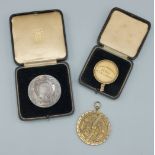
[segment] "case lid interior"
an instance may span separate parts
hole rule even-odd
[[[113,9],[107,20],[107,21],[104,27],[103,28],[98,40],[100,44],[105,45],[117,51],[126,55],[131,58],[132,58],[136,57],[140,49],[140,48],[144,41],[149,30],[150,26],[149,22],[141,18],[127,12],[123,10],[119,9]]]
[[[67,50],[65,36],[64,28],[63,17],[61,12],[57,10],[52,11],[42,12],[36,12],[21,14],[13,15],[11,18],[11,27],[13,46],[15,61],[20,64],[31,63],[55,60],[60,60],[65,58]]]

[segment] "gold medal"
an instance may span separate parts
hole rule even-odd
[[[77,133],[81,140],[85,143],[91,145],[98,145],[103,143],[108,138],[110,130],[110,123],[107,117],[99,110],[101,105],[100,102],[96,102],[94,106],[95,108],[95,110],[84,113],[79,119],[77,123]]]
[[[96,80],[101,83],[100,91],[103,92],[104,90],[104,88],[106,84],[110,84],[114,82],[117,79],[119,72],[117,65],[112,61],[105,59],[106,60],[102,60],[98,62],[97,62],[93,70],[93,73]]]

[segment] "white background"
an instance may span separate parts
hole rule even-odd
[[[15,0],[0,0],[0,84],[0,155],[44,155],[48,154],[53,155],[121,155],[153,155],[153,0],[116,0],[97,0],[93,1],[89,0],[27,0],[23,1]],[[70,64],[75,106],[75,113],[70,116],[45,120],[26,122],[21,121],[18,117],[17,110],[15,83],[15,70],[16,66],[13,60],[11,45],[9,26],[9,16],[14,13],[41,10],[45,10],[48,9],[61,9],[64,14],[65,25],[67,38],[68,50],[68,57],[67,62]],[[138,57],[134,61],[134,67],[123,91],[120,97],[116,100],[112,100],[106,97],[99,95],[97,95],[92,91],[84,87],[78,83],[79,75],[86,60],[92,49],[96,44],[97,38],[102,27],[111,9],[117,6],[149,20],[152,24],[152,28],[142,49]],[[110,119],[112,126],[112,132],[107,142],[102,145],[93,147],[86,145],[80,141],[76,134],[76,121],[81,114],[93,108],[93,104],[97,99],[102,103],[102,110]]]

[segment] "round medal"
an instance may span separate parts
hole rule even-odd
[[[35,77],[30,83],[28,87],[28,95],[32,103],[37,106],[43,108],[47,108],[52,106],[56,104],[58,101],[61,95],[61,88],[60,84],[57,79],[52,76],[48,75],[40,75],[36,77]]]
[[[96,102],[95,105],[95,110],[84,113],[79,119],[77,123],[77,133],[81,140],[85,143],[91,145],[98,145],[104,142],[108,138],[110,131],[110,123],[108,119],[103,113],[99,111],[100,107],[100,103],[98,102]]]
[[[105,59],[106,60],[102,60],[98,62],[97,62],[93,70],[93,73],[96,80],[101,83],[100,91],[104,91],[104,88],[106,84],[110,84],[114,82],[117,79],[119,72],[117,65],[112,61]]]

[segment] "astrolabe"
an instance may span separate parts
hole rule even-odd
[[[97,62],[93,70],[93,73],[96,80],[101,83],[100,90],[102,92],[103,92],[106,84],[110,84],[114,82],[115,82],[115,81],[117,78],[119,74],[119,70],[117,66],[113,61],[106,59],[102,60],[99,60],[101,61]]]
[[[50,75],[40,75],[36,77],[29,83],[28,90],[28,95],[32,103],[37,106],[43,108],[47,108],[52,106],[56,104],[60,98],[61,94],[61,88],[60,84],[56,78]]]
[[[107,117],[99,110],[101,105],[100,102],[96,102],[94,106],[95,108],[95,110],[91,111],[89,111],[83,114],[79,119],[77,123],[77,133],[81,140],[85,143],[91,145],[98,145],[103,143],[104,142],[105,142],[109,135],[111,126],[109,121]]]

